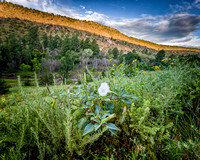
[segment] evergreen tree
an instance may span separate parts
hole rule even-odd
[[[33,50],[34,49],[40,49],[39,36],[38,31],[38,27],[30,27],[28,31],[27,40],[29,48],[29,49]]]
[[[71,50],[75,51],[76,52],[80,51],[80,47],[79,40],[77,35],[74,35],[71,39]]]
[[[99,47],[95,39],[94,38],[91,44],[91,48],[93,52],[93,57],[98,57],[96,58],[100,57],[99,52],[100,52]]]
[[[84,49],[89,49],[91,47],[90,43],[90,39],[89,38],[86,38],[85,42],[84,40]]]
[[[117,48],[116,47],[112,50],[113,58],[116,59],[117,59],[119,55],[119,52]]]
[[[67,51],[71,49],[71,45],[70,42],[71,44],[70,40],[69,35],[66,35],[64,41],[63,40],[62,51],[62,55],[64,55]]]
[[[48,39],[48,37],[46,33],[42,36],[42,43],[44,51],[48,46],[48,42],[49,44]]]

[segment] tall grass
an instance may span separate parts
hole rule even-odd
[[[105,77],[100,77],[96,79],[90,75],[94,81],[88,84],[86,74],[82,76],[82,85],[78,86],[55,85],[47,88],[37,86],[37,88],[26,89],[19,85],[19,92],[9,97],[5,103],[1,102],[0,121],[0,147],[1,159],[69,159],[96,158],[100,157],[106,159],[110,158],[115,159],[147,159],[190,158],[199,159],[200,142],[199,113],[200,74],[200,67],[196,65],[191,66],[191,64],[183,65],[177,62],[176,64],[164,70],[159,70],[150,72],[138,71],[132,76],[125,76],[126,66],[115,66],[107,72]],[[97,89],[103,81],[108,83],[111,91],[120,92],[124,92],[129,95],[135,95],[138,99],[132,99],[132,104],[127,104],[117,99],[114,102],[114,113],[116,113],[116,118],[110,121],[116,124],[120,129],[116,136],[111,135],[106,127],[82,137],[83,133],[84,122],[80,124],[80,119],[85,116],[85,111],[79,107],[84,105],[83,99],[91,93],[98,94]],[[112,98],[109,94],[106,98]]]

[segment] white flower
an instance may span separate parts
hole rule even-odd
[[[107,83],[105,82],[103,83],[101,83],[101,85],[98,90],[99,95],[102,96],[106,96],[108,92],[109,94],[110,90],[110,89]]]

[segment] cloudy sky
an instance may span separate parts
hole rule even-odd
[[[200,48],[200,0],[6,0],[6,1],[47,12],[52,13],[83,20],[89,20],[101,23],[101,24],[106,25],[119,30],[121,32],[129,36],[154,42],[160,44],[173,45],[195,47]]]

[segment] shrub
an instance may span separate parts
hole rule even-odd
[[[0,80],[0,94],[4,94],[8,92],[10,87],[11,87],[11,86],[7,84],[5,80],[1,79]]]

